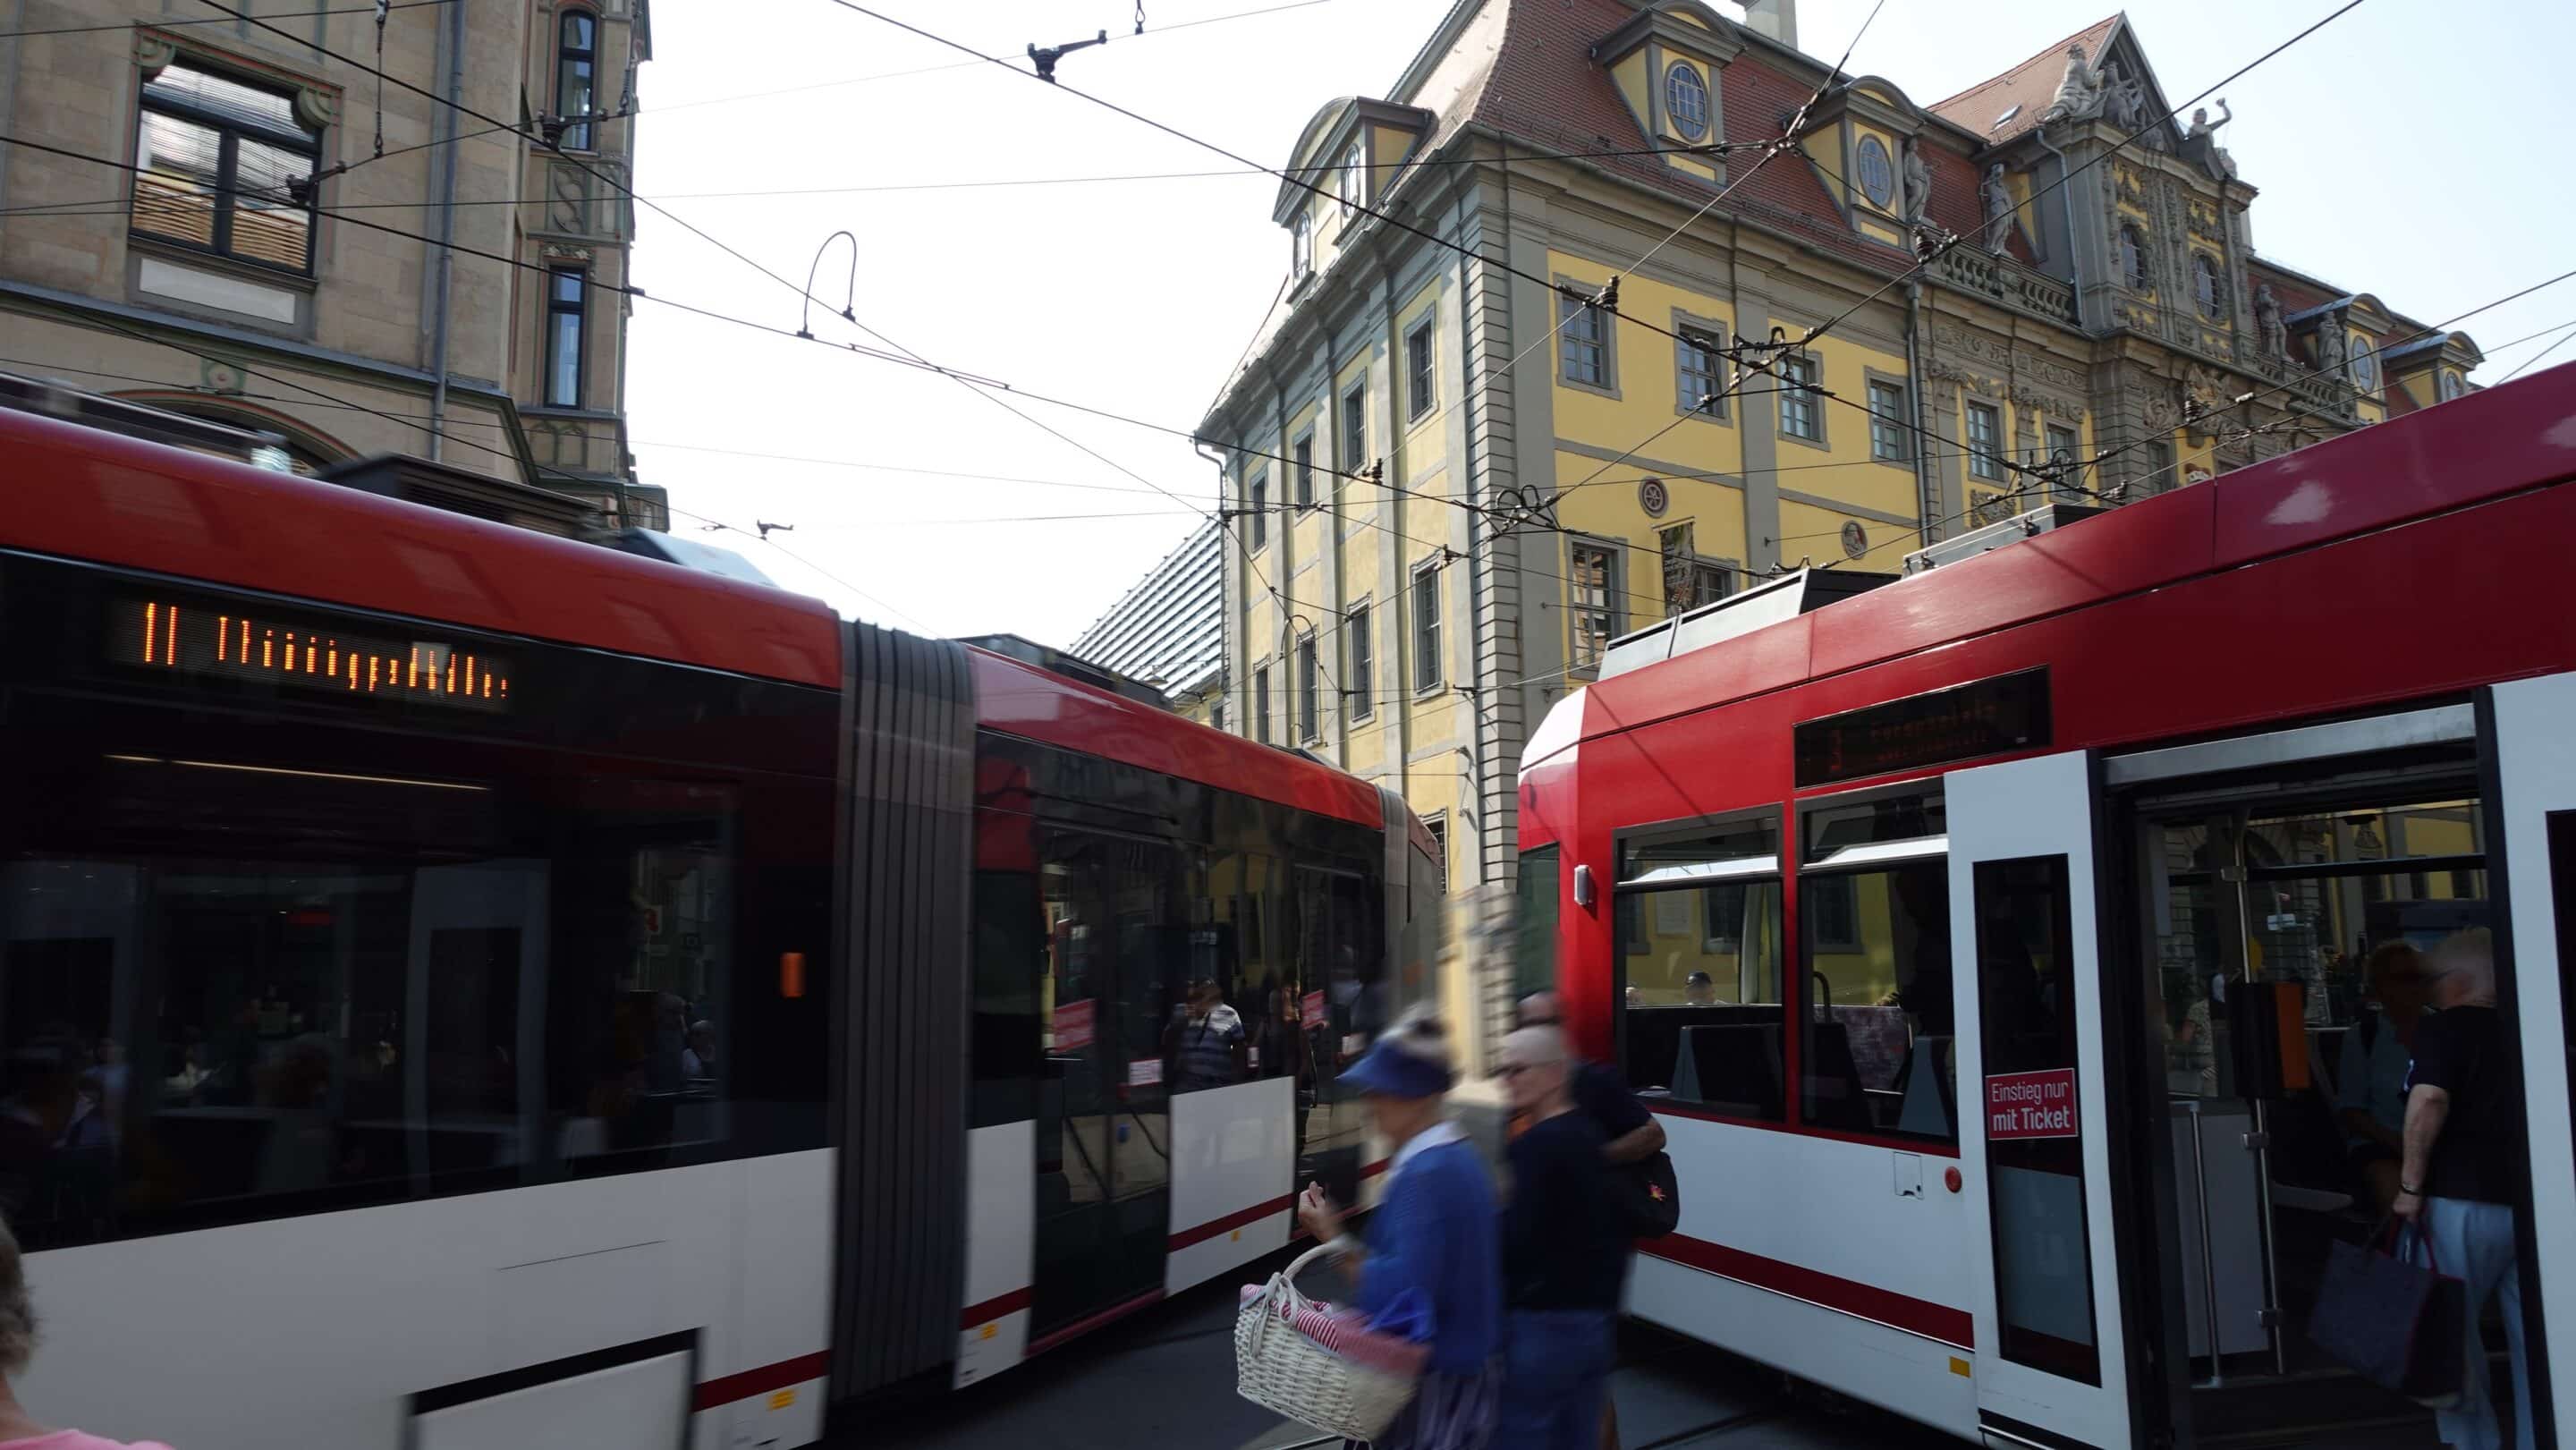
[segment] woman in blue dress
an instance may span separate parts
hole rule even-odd
[[[1431,1353],[1414,1397],[1373,1450],[1485,1450],[1492,1436],[1500,1397],[1501,1301],[1495,1193],[1482,1162],[1460,1127],[1446,1118],[1444,1096],[1454,1081],[1447,1036],[1436,1018],[1418,1010],[1395,1022],[1338,1080],[1361,1095],[1375,1131],[1389,1143],[1392,1154],[1379,1205],[1368,1223],[1365,1244],[1342,1235],[1343,1210],[1316,1184],[1301,1199],[1300,1218],[1307,1230],[1356,1261],[1357,1307],[1375,1319],[1393,1310],[1427,1318]]]

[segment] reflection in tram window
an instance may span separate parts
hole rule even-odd
[[[1778,1122],[1786,1116],[1783,1028],[1783,904],[1776,817],[1764,816],[1630,842],[1624,854],[1613,912],[1624,979],[1623,1063],[1632,1086],[1735,1116]]]
[[[1807,1015],[1801,1110],[1807,1121],[1826,1127],[1956,1141],[1953,989],[1946,862],[1937,856],[1886,870],[1803,876],[1800,890],[1813,1009]]]

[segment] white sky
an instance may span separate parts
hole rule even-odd
[[[667,0],[654,9],[657,58],[643,69],[637,191],[772,270],[801,281],[825,237],[844,228],[857,237],[856,318],[918,353],[955,368],[1188,431],[1197,423],[1273,297],[1288,260],[1269,175],[962,187],[957,183],[1236,170],[1226,159],[989,64],[890,76],[963,58],[826,0],[760,0],[756,25],[739,5]],[[642,480],[669,487],[675,513],[795,525],[770,548],[735,534],[700,534],[856,617],[947,636],[1008,631],[1063,646],[1190,531],[1199,515],[950,380],[637,302],[627,399]],[[2238,118],[2221,136],[2252,185],[2257,250],[2433,324],[2576,265],[2557,130],[2576,9],[2562,0],[2487,0],[2439,6],[2373,0],[2222,90]],[[1385,93],[1448,7],[1448,0],[1318,0],[1277,13],[1157,34],[1164,27],[1281,4],[1283,0],[1146,0],[1147,35],[1133,37],[1134,0],[867,0],[873,8],[998,55],[1110,31],[1112,43],[1065,57],[1064,80],[1263,163],[1279,165],[1310,115],[1335,95]],[[1957,4],[1887,0],[1850,64],[1892,80],[1920,105],[1946,97],[2100,18],[2113,0],[1983,0],[1969,22]],[[2340,0],[2133,0],[2129,13],[2168,99],[2176,105],[2334,9]],[[648,209],[639,209],[635,280],[654,296],[795,330],[801,299]],[[1212,501],[1214,470],[1184,439],[1024,401],[1036,418],[1191,501]],[[2556,339],[2505,342],[2576,317],[2574,280],[2461,323],[2492,353],[2477,379],[2491,384]],[[1849,41],[1871,0],[1801,0],[1801,47],[1829,62]],[[824,258],[814,295],[840,298],[851,252],[843,241]],[[866,342],[847,321],[816,310],[817,339]]]

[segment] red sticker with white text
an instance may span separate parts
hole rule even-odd
[[[1052,1022],[1053,1049],[1063,1051],[1088,1047],[1095,1040],[1095,1004],[1091,998],[1057,1004],[1053,1011]]]
[[[1988,1076],[1986,1080],[1987,1137],[1992,1142],[2081,1136],[2073,1068],[2057,1069]]]

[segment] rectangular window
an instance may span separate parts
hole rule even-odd
[[[2171,490],[2179,484],[2173,447],[2170,442],[2160,440],[2148,444],[2144,450],[2146,474],[2140,481],[2140,494],[2152,494]]]
[[[1432,837],[1434,845],[1433,855],[1437,871],[1435,880],[1439,893],[1445,897],[1448,891],[1449,868],[1448,864],[1447,829],[1448,819],[1445,812],[1436,812],[1424,818],[1425,831]]]
[[[181,58],[166,65],[142,86],[131,224],[134,233],[251,263],[297,273],[310,273],[321,132],[300,120],[292,94],[237,82]]]
[[[1534,992],[1557,988],[1557,937],[1560,906],[1559,848],[1553,844],[1522,852],[1516,886],[1517,904],[1513,993],[1515,1000]]]
[[[2051,467],[2064,470],[2053,492],[2056,498],[2070,502],[2079,500],[2084,496],[2077,466],[2079,443],[2077,431],[2070,426],[2051,424],[2045,430],[2047,456],[2043,461]]]
[[[2000,412],[1993,405],[1971,402],[1966,405],[1968,464],[1970,476],[1982,479],[1999,480],[2005,475],[2002,464]]]
[[[1221,732],[1226,729],[1226,707],[1224,699],[1220,697],[1211,702],[1209,720],[1210,727]]]
[[[1297,726],[1300,742],[1311,743],[1319,739],[1319,698],[1320,694],[1318,653],[1315,637],[1310,634],[1299,638],[1296,649]]]
[[[1802,997],[1816,1006],[1806,1019],[1801,1086],[1801,1118],[1819,1127],[1955,1143],[1956,1101],[1945,809],[1937,793],[1866,799],[1814,808],[1803,817],[1807,841],[1798,891],[1806,982]]]
[[[548,406],[573,408],[582,407],[586,318],[587,272],[578,268],[556,268],[549,272],[547,309],[545,398]]]
[[[1418,693],[1439,687],[1444,677],[1441,632],[1440,568],[1436,562],[1418,568],[1413,576],[1414,650],[1414,688]]]
[[[1371,608],[1363,603],[1346,614],[1344,626],[1347,644],[1348,674],[1344,687],[1348,694],[1350,715],[1356,721],[1365,721],[1374,715],[1374,665]]]
[[[1254,671],[1252,694],[1252,709],[1256,742],[1264,744],[1271,744],[1270,680],[1268,666],[1263,666]]]
[[[1870,433],[1872,457],[1879,461],[1904,463],[1911,457],[1907,442],[1907,397],[1905,388],[1898,384],[1874,381],[1869,384],[1869,398],[1871,413]]]
[[[596,32],[596,18],[584,10],[568,9],[561,13],[559,38],[556,116],[567,121],[561,137],[565,149],[585,151],[593,149],[593,126],[587,119],[595,110]]]
[[[319,608],[145,585],[187,666],[148,675],[128,665],[120,582],[20,561],[7,582],[6,670],[17,683],[0,744],[28,767],[0,824],[11,933],[0,959],[0,1054],[11,1066],[10,1223],[30,1250],[820,1146],[833,972],[829,947],[831,702],[803,689],[424,624],[448,658],[509,659],[509,708],[430,719],[425,701],[312,689],[297,697],[225,672],[247,616],[264,648],[294,625],[316,688],[340,648],[339,678],[364,679],[348,647],[384,626]],[[757,748],[728,739],[746,718],[763,721]],[[795,1000],[779,985],[794,960]]]
[[[1292,446],[1295,504],[1301,508],[1311,508],[1315,501],[1313,483],[1313,440],[1311,434],[1298,438]]]
[[[1579,541],[1569,542],[1568,591],[1572,636],[1570,662],[1576,669],[1597,666],[1611,639],[1619,633],[1622,619],[1617,585],[1619,552],[1615,546]]]
[[[1342,449],[1341,468],[1346,473],[1358,473],[1370,464],[1366,410],[1366,387],[1364,379],[1354,382],[1342,399]]]
[[[1610,384],[1605,314],[1597,307],[1575,297],[1559,295],[1561,374],[1566,381],[1606,389]]]
[[[1676,341],[1677,407],[1719,418],[1726,416],[1725,380],[1721,338],[1684,331]]]
[[[2059,1135],[1998,1137],[1990,1120],[1986,1149],[2001,1356],[2010,1361],[2088,1384],[2102,1383],[2088,1233],[2081,1123],[2103,1106],[2081,1102],[2072,1089],[2078,1064],[2077,995],[2086,989],[2073,949],[2067,856],[2054,855],[1976,862],[1973,874],[1981,1058],[1974,1078],[1974,1111],[2028,1119],[2022,1103],[2066,1100],[2071,1130]]]
[[[1254,475],[1248,489],[1248,509],[1250,517],[1250,547],[1256,551],[1266,547],[1268,527],[1267,471]]]
[[[1757,1122],[1786,1119],[1780,845],[1777,818],[1766,814],[1626,843],[1621,850],[1613,913],[1622,983],[1622,1064],[1632,1086]]]
[[[1778,385],[1780,402],[1779,421],[1780,431],[1785,436],[1812,442],[1825,441],[1817,395],[1805,390],[1817,386],[1820,378],[1819,364],[1812,355],[1797,354],[1783,357]]]
[[[1408,419],[1417,422],[1431,412],[1436,400],[1436,382],[1432,321],[1426,318],[1412,329],[1406,339]]]

